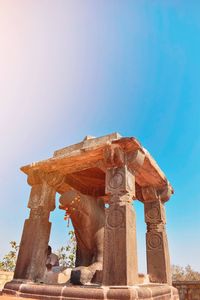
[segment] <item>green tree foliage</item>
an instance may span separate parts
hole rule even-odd
[[[69,231],[69,238],[67,246],[63,246],[55,252],[57,254],[59,259],[59,263],[62,269],[71,268],[75,267],[76,249],[76,240],[74,232],[74,230],[70,230],[72,231]],[[19,245],[15,242],[17,241],[11,241],[11,243],[10,241],[11,249],[3,258],[1,262],[0,260],[0,270],[3,271],[14,271],[16,263],[17,256],[19,248]]]
[[[185,267],[181,267],[177,265],[172,265],[172,280],[175,281],[200,281],[200,273],[196,271],[194,271],[190,265],[188,265]]]
[[[67,246],[63,246],[55,252],[58,256],[59,260],[59,265],[60,265],[62,269],[68,268],[72,268],[75,266],[76,250],[76,240],[74,230],[70,230],[72,231],[69,231],[69,240]]]
[[[14,271],[16,263],[17,256],[19,248],[19,245],[14,241],[10,241],[11,249],[3,258],[1,262],[0,260],[0,270],[5,271]]]

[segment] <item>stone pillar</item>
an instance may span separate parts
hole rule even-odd
[[[149,275],[151,282],[158,283],[165,283],[172,284],[171,278],[170,261],[167,236],[165,227],[166,221],[165,212],[165,208],[163,203],[158,196],[158,200],[144,202],[145,216],[145,221],[147,225],[146,242],[147,267],[147,271]],[[146,195],[149,194],[146,190]],[[144,190],[143,193],[144,196]]]
[[[120,167],[113,167],[106,170],[106,193],[110,195],[109,208],[106,209],[106,221],[105,225],[104,248],[103,275],[103,285],[132,285],[138,282],[137,252],[136,241],[136,236],[135,213],[131,204],[132,198],[135,194],[135,176],[129,172],[126,166]]]
[[[48,244],[50,234],[51,226],[49,219],[50,212],[55,209],[55,196],[56,192],[55,188],[51,186],[51,183],[54,183],[52,179],[52,175],[48,177],[48,176],[41,172],[37,171],[38,172],[32,172],[28,177],[28,183],[32,186],[29,200],[28,204],[28,208],[30,208],[30,214],[29,219],[25,220],[23,232],[21,240],[20,247],[14,274],[14,279],[25,279],[34,281],[43,277],[45,269],[46,251]]]

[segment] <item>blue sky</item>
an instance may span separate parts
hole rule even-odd
[[[199,1],[123,0],[65,0],[17,0],[0,0],[0,135],[1,139],[0,172],[0,258],[9,250],[9,240],[20,240],[24,220],[28,215],[27,203],[30,189],[26,182],[26,176],[19,171],[19,167],[31,162],[50,157],[55,150],[82,140],[85,135],[99,136],[117,131],[123,135],[137,137],[155,158],[165,173],[175,189],[175,194],[166,205],[167,213],[167,229],[172,263],[184,266],[190,263],[194,269],[200,271],[200,237],[199,233],[200,223],[200,194],[199,190],[200,174],[200,161],[199,157],[200,145],[200,101],[200,36]],[[67,241],[67,229],[63,217],[63,212],[57,209],[50,215],[53,222],[51,244],[55,250]],[[145,229],[142,203],[135,203],[137,212],[138,246],[140,271],[145,272]]]

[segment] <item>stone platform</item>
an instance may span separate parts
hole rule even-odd
[[[124,300],[122,299],[131,300],[179,300],[177,289],[171,286],[163,284],[145,284],[130,286],[96,286],[92,285],[84,286],[50,285],[42,284],[28,283],[24,283],[17,281],[11,281],[6,284],[3,290],[3,295],[11,295],[21,297],[38,299],[45,300],[80,300],[84,299],[91,300]]]

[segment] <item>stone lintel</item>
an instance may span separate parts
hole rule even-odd
[[[49,159],[33,163],[29,165],[22,167],[21,170],[28,175],[31,174],[32,170],[41,171],[48,174],[57,172],[63,175],[69,175],[86,170],[97,168],[101,169],[105,173],[107,167],[122,167],[125,163],[132,172],[135,173],[135,180],[138,186],[142,187],[153,186],[160,190],[164,189],[167,185],[171,187],[164,174],[146,149],[145,150],[135,138],[123,138],[116,134],[112,134],[107,136],[98,138],[88,138],[80,143],[62,149],[55,152],[55,155]],[[66,191],[68,188],[65,182],[56,190],[60,192]],[[165,202],[164,198],[169,198],[168,194],[169,190],[162,196]],[[170,194],[173,193],[172,187]],[[99,187],[95,186],[94,190]]]
[[[95,146],[96,147],[106,143],[110,143],[121,138],[121,135],[118,133],[111,133],[113,134],[106,135],[98,138],[91,136],[86,136],[82,142],[57,150],[54,153],[54,157],[65,155],[67,155],[74,151],[91,147]]]

